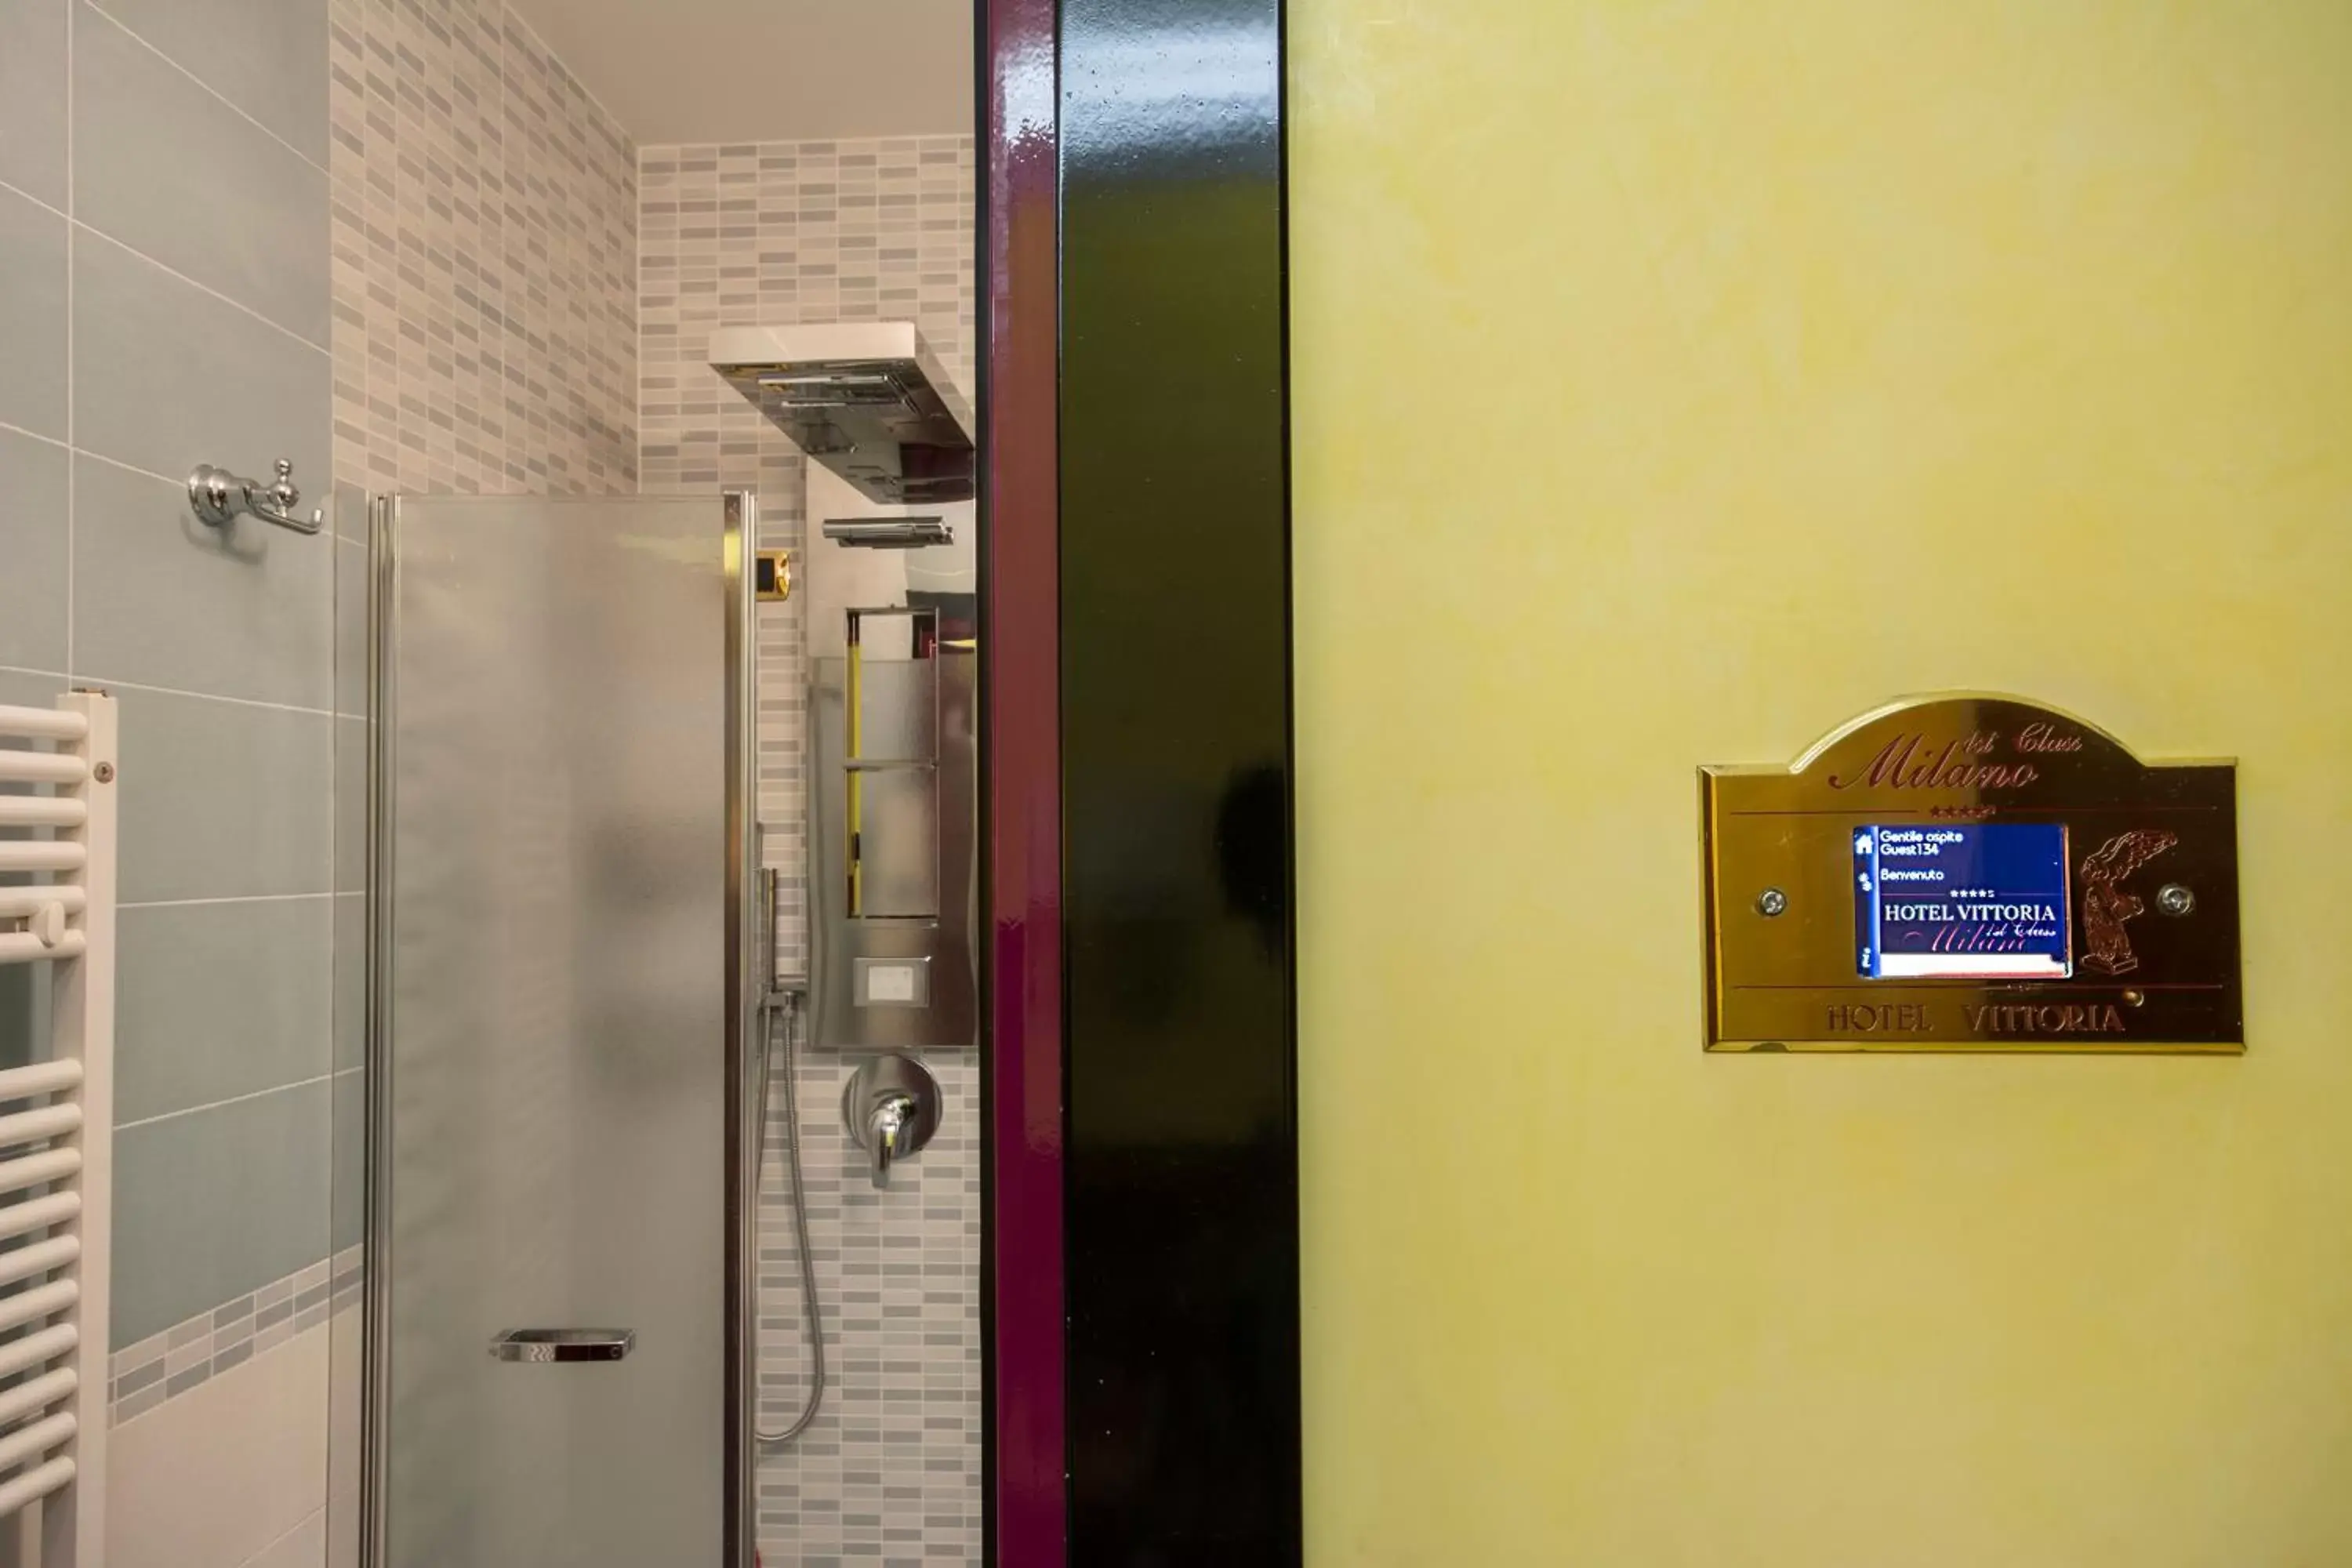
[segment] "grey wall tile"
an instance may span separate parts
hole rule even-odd
[[[68,343],[66,309],[68,288],[68,224],[62,216],[12,192],[0,191],[0,422],[62,439],[68,435]]]
[[[0,965],[0,1068],[18,1066],[48,1053],[50,964]],[[0,704],[47,708],[66,688],[65,679],[0,670]],[[0,881],[21,880],[16,878],[0,878]],[[8,553],[0,546],[0,556]]]
[[[369,727],[363,721],[338,718],[334,722],[334,889],[340,892],[363,892],[366,885],[366,844],[368,837]]]
[[[75,440],[79,447],[162,477],[175,479],[205,461],[266,479],[277,458],[291,458],[309,509],[326,504],[330,490],[331,365],[326,353],[277,331],[115,243],[84,233],[75,247]]]
[[[114,1251],[111,1345],[121,1348],[298,1270],[327,1254],[331,1194],[331,1096],[328,1083],[320,1082],[126,1128],[115,1135]]]
[[[247,113],[322,166],[327,160],[328,8],[325,0],[105,0],[108,14],[179,65],[228,93]]]
[[[220,700],[125,689],[119,691],[121,717],[119,895],[125,902],[327,891],[331,873],[331,718]]]
[[[67,185],[66,84],[68,0],[0,0],[0,179],[54,206],[64,207]]]
[[[367,910],[364,894],[347,893],[335,896],[332,921],[333,960],[333,1034],[332,1069],[339,1072],[364,1065],[366,1022]]]
[[[75,669],[94,679],[169,687],[325,710],[333,700],[334,554],[340,547],[331,538],[300,536],[247,518],[225,534],[195,519],[183,486],[84,456],[75,457]]]
[[[68,459],[66,448],[0,429],[0,665],[62,672],[66,669],[68,515]]]
[[[78,219],[237,301],[322,347],[329,339],[328,180],[323,170],[280,142],[131,35],[86,6],[78,14],[73,52],[73,209]]]
[[[361,1072],[340,1073],[331,1083],[331,1247],[338,1251],[364,1240],[364,1206],[366,1079]]]
[[[335,557],[335,602],[334,710],[345,714],[366,716],[370,708],[371,610],[370,605],[370,550],[336,537],[330,546]]]
[[[370,499],[367,491],[356,483],[339,479],[333,489],[330,514],[331,527],[338,538],[364,544],[368,542],[372,526],[369,514]],[[340,431],[337,437],[339,467],[343,455],[341,448],[345,443]],[[336,349],[341,352],[341,337]]]
[[[68,684],[62,676],[0,669],[0,704],[45,708],[52,707],[57,697],[66,689]],[[27,743],[17,740],[9,743],[19,746]],[[7,552],[0,547],[0,555]]]
[[[126,908],[119,913],[119,956],[116,1117],[128,1123],[318,1078],[329,1071],[332,1030],[332,923],[330,906],[321,899]]]

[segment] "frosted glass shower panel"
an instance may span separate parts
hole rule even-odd
[[[717,498],[597,500],[399,498],[385,504],[378,560],[385,739],[378,962],[390,1011],[377,1021],[384,1240],[383,1501],[389,1568],[506,1563],[590,1568],[719,1563],[725,1502],[723,1384],[729,826],[726,506]],[[604,1361],[494,1360],[492,1343],[511,1331],[610,1331],[630,1334],[626,1354]]]

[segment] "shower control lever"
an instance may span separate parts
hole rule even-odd
[[[866,1145],[872,1154],[874,1181],[877,1186],[886,1185],[891,1162],[898,1155],[900,1137],[910,1132],[918,1107],[911,1094],[895,1093],[884,1097],[869,1112]]]
[[[936,1133],[941,1118],[941,1094],[935,1078],[914,1058],[889,1052],[860,1065],[845,1087],[843,1118],[852,1139],[870,1154],[872,1184],[886,1188],[893,1163],[919,1152]]]

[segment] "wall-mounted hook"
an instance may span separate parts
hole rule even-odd
[[[227,529],[240,514],[250,514],[266,521],[305,534],[317,534],[324,525],[323,510],[314,509],[307,521],[294,513],[302,495],[292,480],[292,462],[282,458],[276,462],[276,481],[267,486],[213,465],[199,465],[189,477],[188,490],[192,507],[200,520],[214,528]]]

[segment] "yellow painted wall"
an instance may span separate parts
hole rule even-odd
[[[2352,1564],[2352,6],[2340,0],[1291,0],[1307,1511],[1312,1564],[2101,1566]],[[1954,686],[2023,691],[2098,721],[2149,753],[2240,755],[2250,1054],[2242,1059],[1702,1057],[1694,768],[1789,758],[1832,724],[1891,695]]]

